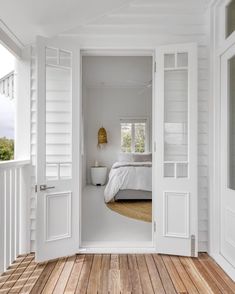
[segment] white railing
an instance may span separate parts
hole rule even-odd
[[[12,99],[14,98],[14,71],[11,72],[0,79],[0,94],[1,94]]]
[[[12,161],[0,162],[0,273],[6,270],[13,262],[19,254],[29,253],[29,224],[29,206],[30,184],[30,160],[14,160]]]

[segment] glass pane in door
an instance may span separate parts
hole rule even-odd
[[[226,23],[227,28],[226,37],[228,37],[232,34],[235,29],[235,0],[234,0],[230,1],[230,2],[227,7],[227,15],[226,19],[227,25]]]
[[[228,144],[229,148],[228,165],[229,169],[229,188],[235,190],[235,56],[229,60],[229,86],[228,84],[229,90],[229,94],[228,92],[229,98],[228,104],[229,122],[228,120],[229,128],[229,140]]]
[[[164,100],[164,177],[184,178],[188,177],[188,68],[187,70],[188,62],[188,57],[187,53],[181,52],[175,55],[175,57],[177,68],[168,68],[165,62],[164,87],[164,91],[165,95]]]
[[[72,101],[71,78],[71,70],[69,66],[71,62],[71,54],[67,53],[61,57],[61,51],[47,48],[46,53],[46,115],[46,174],[47,180],[60,180],[72,178]],[[59,61],[57,63],[51,62],[55,60]],[[65,60],[66,64],[67,68],[65,68]]]

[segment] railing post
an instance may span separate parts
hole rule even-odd
[[[30,167],[29,165],[21,168],[20,173],[20,180],[21,184],[20,189],[20,196],[19,201],[20,206],[19,216],[20,214],[19,231],[19,253],[21,254],[25,254],[30,252],[30,214],[30,191],[31,187],[30,182]]]

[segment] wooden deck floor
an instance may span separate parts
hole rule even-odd
[[[209,256],[205,254],[201,254],[198,259],[186,258],[162,255],[78,255],[65,258],[43,264],[36,264],[34,260],[34,254],[19,257],[16,261],[0,278],[0,293],[53,293],[57,294],[64,293],[89,293],[93,294],[98,293],[155,293],[159,294],[164,293],[200,293],[204,294],[211,293],[235,293],[235,284]]]

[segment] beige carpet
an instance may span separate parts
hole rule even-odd
[[[106,203],[107,207],[115,212],[125,216],[131,218],[144,221],[147,222],[152,222],[152,201],[146,201],[142,200],[144,201],[120,201],[108,203]]]

